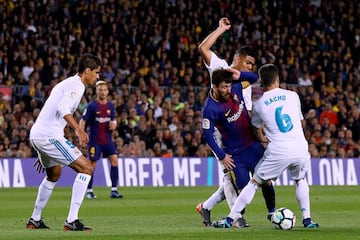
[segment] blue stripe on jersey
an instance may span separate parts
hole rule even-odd
[[[49,139],[50,143],[54,144],[55,146],[63,155],[70,163],[74,161],[74,158],[69,153],[66,148],[63,147],[61,143],[57,140],[53,139]]]
[[[208,164],[207,179],[207,184],[208,186],[212,186],[213,184],[213,173],[214,165],[213,167],[214,162],[214,158],[212,157],[208,157],[207,162],[208,160]]]

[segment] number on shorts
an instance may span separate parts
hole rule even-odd
[[[75,148],[75,146],[68,140],[66,140],[66,145],[67,143],[70,147],[71,148]]]

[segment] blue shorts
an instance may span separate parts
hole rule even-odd
[[[234,160],[236,167],[237,168],[233,169],[235,176],[235,180],[237,188],[240,190],[246,186],[250,179],[249,172],[253,173],[256,165],[262,157],[264,153],[264,148],[261,143],[257,142],[253,144],[244,151],[241,152],[233,155],[232,157]]]
[[[116,147],[114,142],[109,142],[108,144],[100,145],[89,145],[88,148],[88,156],[91,161],[96,161],[100,159],[102,153],[104,158],[114,154],[116,154]]]

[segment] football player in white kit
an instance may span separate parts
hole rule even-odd
[[[89,139],[87,133],[82,130],[73,116],[83,95],[86,86],[94,86],[99,77],[100,71],[101,61],[97,56],[86,54],[79,59],[78,66],[78,73],[65,79],[56,85],[52,90],[30,132],[30,141],[38,155],[38,159],[34,164],[38,169],[45,169],[47,175],[40,184],[33,212],[27,223],[27,228],[34,229],[50,228],[42,221],[42,211],[46,205],[58,180],[60,178],[63,166],[68,166],[77,172],[72,189],[72,194],[69,212],[66,220],[64,224],[64,230],[75,231],[88,231],[93,230],[79,221],[78,214],[81,205],[90,179],[93,172],[93,168],[88,160],[84,156],[80,150],[69,140],[64,137],[64,129],[67,124],[73,129],[79,141],[80,147],[85,147]]]
[[[305,176],[310,164],[310,155],[308,151],[308,143],[304,135],[302,123],[303,119],[300,100],[296,92],[291,91],[279,88],[279,79],[278,70],[276,66],[272,64],[264,64],[258,71],[261,82],[264,89],[264,94],[258,101],[254,102],[251,121],[254,128],[257,139],[262,142],[268,141],[268,145],[263,157],[256,166],[253,177],[239,195],[226,220],[227,224],[231,226],[232,222],[242,217],[241,212],[252,200],[259,187],[272,180],[276,180],[287,168],[289,170],[291,178],[295,181],[296,187],[296,196],[302,212],[302,217],[304,228],[318,228],[319,224],[311,220],[310,209],[309,187]]]

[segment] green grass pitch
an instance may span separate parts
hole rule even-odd
[[[291,186],[276,186],[277,207],[287,207],[293,210],[298,218],[295,228],[289,231],[275,230],[266,218],[266,210],[261,191],[257,193],[251,205],[247,207],[246,219],[251,224],[251,228],[241,229],[223,229],[207,228],[202,225],[200,216],[194,211],[197,203],[208,197],[216,188],[212,187],[130,187],[118,189],[124,194],[124,199],[109,199],[109,188],[101,187],[96,187],[95,192],[98,198],[94,200],[84,199],[80,213],[80,217],[86,225],[93,227],[93,232],[63,232],[63,224],[68,211],[71,189],[62,187],[55,188],[47,207],[43,213],[44,221],[52,228],[48,230],[34,230],[26,229],[25,224],[32,211],[37,189],[33,188],[0,188],[0,239],[8,240],[17,239],[60,239],[67,240],[94,239],[98,240],[119,239],[194,239],[199,240],[222,239],[271,240],[275,239],[296,240],[309,240],[360,239],[360,186],[347,187],[341,186],[310,186],[311,196],[312,218],[320,223],[320,228],[315,230],[303,229],[301,222],[301,214],[295,196],[295,188]],[[228,213],[227,203],[223,202],[212,210],[212,220],[220,219]]]

